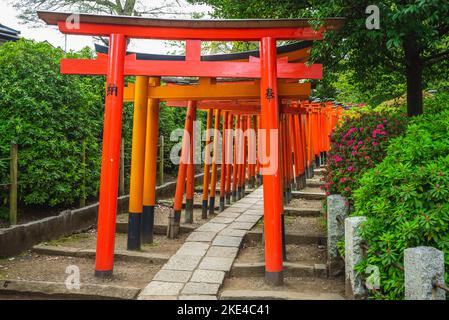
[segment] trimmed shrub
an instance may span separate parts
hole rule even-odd
[[[354,215],[362,215],[369,218],[361,233],[368,243],[367,258],[356,268],[363,276],[366,265],[374,265],[380,268],[380,290],[370,292],[372,297],[378,299],[402,299],[404,294],[404,275],[400,267],[403,263],[403,252],[406,248],[418,246],[432,246],[445,252],[446,270],[446,284],[449,279],[449,206],[449,194],[449,120],[448,95],[443,99],[434,99],[427,110],[439,111],[445,103],[446,109],[440,113],[428,114],[411,119],[405,135],[394,139],[388,148],[387,156],[380,164],[366,172],[360,180],[360,188],[354,192],[355,208]]]

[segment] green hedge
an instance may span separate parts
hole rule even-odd
[[[386,158],[378,165],[364,174],[360,181],[360,188],[354,192],[355,206],[355,215],[362,215],[368,217],[368,222],[364,225],[362,233],[368,244],[367,258],[356,269],[363,275],[367,264],[379,266],[381,290],[369,292],[374,299],[402,299],[404,294],[404,274],[398,266],[403,264],[403,252],[406,248],[418,246],[433,246],[445,252],[446,270],[446,283],[449,279],[449,122],[449,95],[443,94],[426,101],[428,114],[414,118],[410,123],[404,136],[396,138],[389,146]]]
[[[16,42],[10,42],[0,46],[0,155],[8,154],[10,143],[15,141],[19,146],[19,202],[28,205],[46,205],[51,206],[72,204],[78,201],[82,194],[82,184],[84,173],[81,163],[84,142],[86,147],[86,195],[96,195],[98,187],[99,167],[99,157],[101,150],[100,140],[102,127],[104,82],[103,77],[90,77],[60,75],[59,62],[64,55],[62,50],[54,48],[47,43],[39,43],[23,39]],[[86,49],[79,53],[69,55],[77,57],[91,57],[93,53]],[[7,180],[7,171],[2,168],[1,175],[3,181]]]

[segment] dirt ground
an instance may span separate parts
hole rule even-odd
[[[95,263],[95,259],[44,255],[36,254],[28,251],[21,255],[13,258],[0,260],[0,279],[5,280],[9,279],[37,281],[60,282],[64,282],[68,275],[65,271],[68,266],[75,265],[80,268],[81,283],[98,284],[106,284],[127,287],[144,288],[162,266],[159,264],[154,264],[125,261],[115,261],[114,266],[114,275],[112,279],[99,279],[94,276]]]
[[[189,234],[182,234],[176,239],[169,239],[164,235],[154,235],[152,244],[142,244],[141,249],[142,252],[154,253],[168,255],[174,254],[185,241],[188,235]],[[61,238],[57,240],[47,242],[48,245],[66,247],[84,249],[96,249],[96,241],[97,235],[95,229],[88,232],[76,234],[68,237]],[[126,250],[127,244],[127,235],[123,234],[117,233],[115,243],[115,251],[121,250],[120,251]]]

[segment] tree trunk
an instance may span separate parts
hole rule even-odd
[[[420,53],[415,40],[413,37],[411,37],[404,41],[404,49],[406,61],[406,66],[407,96],[407,112],[408,116],[414,116],[419,115],[423,113],[423,105],[422,82],[422,74],[423,64],[420,57]]]

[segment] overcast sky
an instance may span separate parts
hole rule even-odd
[[[0,23],[6,26],[20,31],[22,37],[39,41],[47,41],[56,47],[60,47],[64,49],[65,43],[65,35],[59,32],[56,27],[33,28],[25,24],[21,24],[17,18],[18,12],[10,3],[14,0],[0,0]],[[156,40],[133,40],[133,41],[128,49],[134,51],[141,52],[165,54],[171,49],[169,48],[164,41]],[[92,37],[71,35],[67,35],[67,50],[78,50],[86,46],[94,47]],[[208,8],[204,6],[187,6],[181,10],[184,12],[207,12]],[[162,2],[165,0],[151,0],[152,3]]]

